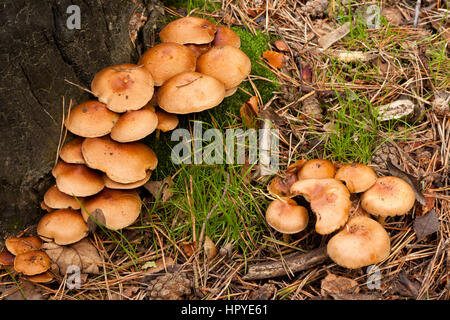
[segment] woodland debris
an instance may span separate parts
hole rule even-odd
[[[440,222],[438,218],[434,209],[431,210],[431,211],[426,214],[422,216],[417,217],[414,221],[414,230],[416,234],[417,240],[417,241],[421,241],[422,240],[427,236],[434,233],[439,231],[440,227]]]
[[[402,118],[403,117],[413,112],[415,107],[414,103],[410,100],[406,99],[401,99],[378,107],[376,115],[380,121],[384,121]]]
[[[350,32],[350,22],[347,22],[343,24],[343,25],[329,33],[323,36],[318,39],[319,46],[324,50],[325,50],[344,37]]]
[[[335,295],[350,294],[358,293],[359,291],[358,282],[352,279],[340,276],[330,273],[321,281],[321,292],[322,296],[330,295],[334,297]]]

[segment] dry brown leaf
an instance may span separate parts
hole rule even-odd
[[[325,50],[338,41],[348,34],[350,31],[350,22],[347,22],[343,24],[343,25],[329,33],[319,38],[318,42],[321,48]]]
[[[190,242],[186,241],[182,241],[184,242],[181,242],[181,246],[183,251],[185,252],[188,257],[190,257],[194,254],[196,246],[196,241]]]
[[[404,24],[404,19],[402,14],[399,9],[392,7],[386,7],[382,9],[381,14],[381,15],[385,17],[389,24],[397,26]]]
[[[335,295],[339,295],[353,293],[358,293],[359,291],[358,283],[355,280],[336,275],[329,273],[321,282],[321,292],[322,296],[331,295],[331,296]]]
[[[423,239],[427,236],[432,234],[438,231],[440,227],[440,223],[438,218],[434,209],[433,209],[425,215],[424,216],[416,217],[413,224],[417,239],[417,241],[421,241]]]
[[[240,113],[243,124],[248,128],[257,128],[258,126],[258,101],[256,96],[252,96],[248,101],[246,101],[240,109]]]
[[[425,200],[426,204],[424,207],[422,204],[422,215],[426,214],[427,213],[433,209],[435,205],[435,198],[433,197],[425,197]]]
[[[263,51],[263,56],[273,68],[281,69],[282,68],[285,57],[283,54],[273,51],[268,50],[264,52]]]
[[[251,300],[267,300],[271,299],[276,292],[276,288],[274,284],[271,284],[267,283],[265,284],[254,291],[251,292],[248,299]]]
[[[61,246],[51,242],[45,243],[43,244],[42,248],[47,254],[53,262],[57,265],[59,273],[63,275],[66,274],[67,270],[70,266],[77,266],[83,273],[98,274],[100,273],[98,266],[102,264],[102,260],[97,250],[86,238],[77,243],[67,246]]]
[[[274,43],[275,47],[280,51],[284,52],[288,52],[289,50],[289,48],[285,42],[281,40],[276,40]]]
[[[204,249],[206,257],[210,260],[214,258],[217,254],[217,249],[213,241],[207,236],[205,236],[204,245]]]
[[[160,199],[164,202],[168,201],[173,195],[171,188],[174,184],[171,178],[172,177],[167,177],[161,181],[151,181],[147,182],[144,186],[144,188],[150,192],[156,200]]]
[[[91,233],[95,232],[98,226],[99,225],[100,225],[104,226],[106,222],[105,217],[101,209],[97,209],[90,213],[89,212],[89,216],[87,222],[88,229]]]
[[[145,272],[147,275],[159,272],[165,270],[165,268],[168,268],[174,266],[175,262],[174,261],[171,257],[165,257],[164,259],[162,258],[159,259],[154,262],[154,265],[145,269]]]

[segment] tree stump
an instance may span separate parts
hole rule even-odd
[[[50,173],[55,161],[61,126],[63,96],[66,103],[66,111],[71,98],[73,106],[94,97],[65,81],[70,81],[89,89],[91,80],[98,71],[108,66],[123,63],[137,63],[140,54],[152,45],[164,14],[164,6],[158,0],[121,0],[109,1],[87,0],[79,1],[53,0],[30,1],[26,0],[7,0],[2,2],[0,38],[0,116],[1,120],[0,159],[0,237],[19,231],[26,225],[35,223],[43,213],[39,205],[45,192],[54,182]]]

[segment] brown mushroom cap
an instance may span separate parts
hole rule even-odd
[[[5,248],[2,249],[4,250],[0,251],[0,266],[10,266],[14,264],[14,262],[15,256],[11,253]]]
[[[61,149],[59,155],[62,160],[67,163],[80,164],[85,164],[84,158],[83,158],[81,150],[81,145],[84,139],[77,137],[72,140],[64,145]]]
[[[87,212],[91,213],[97,210],[101,210],[105,219],[105,227],[112,230],[118,230],[126,227],[134,223],[139,216],[141,208],[141,201],[139,196],[135,190],[122,190],[104,189],[100,194],[88,199],[84,203],[85,209],[88,211],[83,210],[82,214],[85,221],[87,221],[89,217]]]
[[[150,72],[153,78],[155,86],[161,86],[166,81],[177,74],[182,72],[195,71],[196,65],[196,55],[191,49],[178,43],[168,42],[163,42],[147,50],[141,57],[138,64],[143,64],[146,69]]]
[[[185,44],[189,43],[194,44],[202,44],[209,43],[213,41],[216,30],[216,26],[212,23],[205,19],[196,17],[184,17],[171,22],[164,27],[159,34],[160,38],[162,42],[175,42],[181,44]]]
[[[298,172],[298,179],[317,179],[334,178],[336,172],[334,165],[330,161],[323,159],[313,159],[304,163],[300,170]]]
[[[163,110],[158,110],[157,109],[156,114],[158,118],[158,122],[157,129],[160,130],[164,132],[170,131],[174,129],[178,126],[179,122],[179,121],[178,117],[174,114],[172,114],[168,113]]]
[[[373,169],[368,166],[363,164],[356,164],[348,164],[344,165],[337,170],[335,177],[335,179],[339,180],[344,181],[347,187],[351,193],[358,193],[363,192],[370,188],[373,184],[374,185],[377,179],[377,176]]]
[[[58,190],[57,185],[50,187],[44,195],[44,204],[48,207],[54,209],[65,209],[67,208],[76,210],[80,209],[80,205],[74,197],[64,193]],[[82,197],[77,198],[81,201]]]
[[[306,200],[310,202],[312,211],[316,214],[317,219],[315,227],[317,233],[322,234],[329,234],[343,226],[347,220],[351,205],[350,194],[344,184],[337,180],[333,179],[306,179],[304,180],[300,180],[294,183],[291,188],[291,193],[295,195],[303,195]]]
[[[229,89],[239,85],[244,80],[245,80],[250,73],[251,69],[251,62],[247,55],[242,51],[235,47],[226,45],[228,46],[219,46],[211,48],[209,51],[199,57],[197,61],[197,72],[213,77],[224,83],[225,89]]]
[[[153,132],[156,128],[158,124],[158,118],[154,111],[149,107],[143,107],[142,109],[133,111],[129,111],[121,115],[119,119],[112,129],[110,135],[111,139],[122,143],[136,141],[144,138]]]
[[[27,281],[28,280],[35,283],[48,283],[52,281],[54,279],[52,274],[48,271],[46,271],[46,272],[32,276],[27,277]]]
[[[84,165],[80,164],[68,164],[62,161],[61,161],[52,169],[52,175],[55,177],[58,190],[70,196],[83,197],[94,195],[102,190],[104,185],[103,179],[99,173],[90,169]]]
[[[19,254],[15,257],[14,264],[14,269],[18,272],[20,272],[26,275],[30,275],[30,276],[43,273],[49,269],[51,265],[51,260],[45,252],[38,250],[32,250],[34,251],[29,251],[25,253]]]
[[[151,172],[152,171],[148,170],[147,175],[144,179],[136,181],[137,182],[129,183],[125,184],[116,182],[110,179],[106,174],[104,175],[105,187],[112,189],[135,189],[142,186],[146,183],[147,183],[151,176]]]
[[[390,239],[388,234],[384,228],[376,221],[368,217],[360,216],[349,220],[345,228],[331,238],[327,245],[327,252],[330,258],[337,264],[347,268],[354,269],[378,263],[388,257],[390,250]]]
[[[212,43],[212,46],[222,46],[229,45],[238,48],[240,48],[241,42],[239,37],[234,31],[227,27],[223,26],[217,26],[216,29],[216,33],[214,39]]]
[[[83,142],[82,149],[83,155],[89,167],[100,170],[106,173],[111,180],[121,183],[132,183],[146,178],[147,174],[147,170],[154,170],[158,162],[155,152],[144,144],[139,142],[132,142],[124,144],[116,142],[107,137],[100,138],[88,138]]]
[[[118,114],[108,109],[105,104],[95,100],[90,100],[74,107],[71,111],[69,116],[65,121],[65,125],[68,130],[74,134],[83,137],[98,137],[103,136],[109,133],[116,122],[119,118]]]
[[[277,176],[272,179],[270,184],[267,187],[270,194],[282,197],[289,197],[291,196],[290,189],[293,184],[297,181],[297,173],[285,172],[284,174]]]
[[[30,237],[10,238],[6,239],[5,244],[5,245],[7,249],[11,254],[16,255],[30,251],[40,249],[42,245],[42,241],[39,237],[33,236],[28,236]]]
[[[210,50],[211,46],[211,44],[207,43],[209,44],[187,44],[183,45],[185,46],[191,50],[192,50],[196,58],[196,59],[203,54]]]
[[[294,200],[287,198],[283,198],[282,200],[278,199],[274,200],[269,206],[266,212],[266,220],[269,225],[276,230],[282,233],[287,234],[292,234],[297,233],[305,229],[308,223],[309,218],[307,209],[301,206],[298,206]]]
[[[154,83],[151,74],[146,68],[132,64],[122,64],[105,68],[96,74],[91,84],[91,89],[93,93],[101,102],[105,103],[108,109],[120,113],[132,110],[138,110],[147,104],[153,96],[154,88]]]
[[[362,194],[361,199],[361,205],[364,210],[371,214],[379,216],[387,216],[404,215],[412,208],[415,202],[415,196],[414,191],[408,183],[397,177],[391,176],[379,177],[373,186]]]
[[[215,107],[221,103],[224,97],[225,89],[223,83],[210,76],[195,72],[185,72],[177,75],[168,80],[157,92],[157,97],[158,105],[167,112],[177,114],[184,114],[198,112]]]
[[[39,221],[37,228],[38,235],[45,241],[53,241],[59,245],[68,245],[79,241],[88,235],[88,227],[79,211],[67,209],[61,209],[45,214]]]
[[[236,86],[225,90],[225,97],[228,97],[232,95],[237,91],[238,87],[239,86]]]

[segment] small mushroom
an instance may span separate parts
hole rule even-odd
[[[250,73],[251,69],[251,62],[247,55],[244,52],[237,48],[232,46],[227,45],[225,46],[219,46],[211,48],[209,51],[199,57],[197,61],[197,72],[213,77],[224,83],[226,89],[230,89],[239,85],[244,80],[245,80]]]
[[[308,223],[309,218],[307,209],[302,206],[297,205],[297,204],[294,200],[287,198],[283,198],[281,199],[277,199],[270,203],[265,215],[267,223],[273,228],[278,231],[284,234],[292,234],[297,233],[305,229]]]
[[[58,189],[56,185],[50,187],[44,195],[44,204],[48,207],[52,209],[72,209],[76,210],[80,209],[80,205],[78,201],[74,197],[60,191]],[[81,201],[82,197],[77,198]]]
[[[0,266],[12,266],[14,263],[15,256],[11,253],[5,248],[3,248],[0,252]]]
[[[125,184],[116,182],[110,179],[106,174],[104,175],[105,187],[112,189],[135,189],[142,186],[146,183],[147,183],[151,176],[151,172],[149,169],[145,178],[132,183],[127,183]]]
[[[223,26],[217,26],[215,36],[213,42],[212,41],[212,46],[222,46],[229,45],[240,49],[241,41],[239,37],[234,31],[227,27]]]
[[[82,145],[82,149],[83,155],[89,167],[105,172],[108,177],[112,180],[123,184],[132,183],[146,178],[147,174],[147,170],[154,170],[158,162],[155,152],[151,148],[140,142],[132,142],[124,144],[116,142],[106,136],[101,138],[89,138],[84,141]]]
[[[122,114],[112,129],[110,135],[111,139],[122,143],[135,141],[140,140],[144,138],[153,132],[156,128],[158,124],[158,118],[154,111],[153,111],[151,107],[144,107],[141,109],[127,112]]]
[[[213,41],[216,30],[216,26],[212,23],[205,19],[196,17],[184,17],[171,22],[164,27],[159,34],[160,38],[162,42],[175,42],[181,44],[205,44]]]
[[[377,176],[373,169],[368,166],[363,164],[348,164],[344,165],[337,170],[335,177],[335,179],[339,180],[344,181],[348,189],[352,193],[359,193],[365,191],[375,184]]]
[[[210,50],[211,46],[211,44],[207,43],[209,44],[187,44],[183,45],[185,46],[191,50],[194,54],[196,58],[196,59],[203,54]]]
[[[344,184],[337,180],[327,178],[329,179],[306,179],[295,182],[292,186],[290,191],[294,195],[302,195],[306,200],[310,202],[311,209],[316,215],[317,219],[315,227],[317,233],[324,235],[325,234],[330,234],[344,225],[348,218],[349,211],[351,207],[350,194]]]
[[[46,272],[32,276],[28,276],[26,279],[34,283],[49,283],[53,281],[54,279],[52,274],[48,271],[46,271]]]
[[[132,64],[123,64],[107,67],[96,74],[91,84],[91,89],[93,93],[101,102],[105,103],[108,109],[115,112],[122,113],[128,111],[140,109],[148,103],[153,96],[154,88],[154,82],[151,74],[145,67]]]
[[[64,145],[61,149],[59,155],[62,160],[67,163],[80,164],[85,164],[84,158],[83,158],[81,150],[81,145],[84,139],[77,137],[72,140]]]
[[[170,131],[174,129],[178,126],[179,122],[179,121],[178,117],[174,114],[172,114],[168,113],[163,110],[157,110],[156,113],[158,120],[158,122],[157,129],[163,131],[161,132],[166,132]]]
[[[104,181],[99,173],[90,169],[86,166],[81,164],[69,164],[61,161],[52,169],[52,175],[55,177],[58,190],[70,196],[83,197],[94,195],[102,190],[104,186]]]
[[[37,233],[42,240],[47,241],[53,241],[59,245],[68,245],[79,241],[88,235],[88,227],[79,211],[67,209],[60,209],[46,214],[41,218],[37,226]]]
[[[30,251],[37,250],[42,246],[42,241],[39,237],[33,236],[28,236],[30,237],[10,238],[6,239],[5,244],[5,245],[7,249],[11,254],[16,255]]]
[[[388,234],[384,228],[377,222],[369,217],[358,216],[349,220],[345,228],[331,238],[327,245],[327,252],[330,258],[337,264],[347,268],[354,269],[378,263],[387,258],[390,252],[390,239]]]
[[[298,172],[298,180],[305,179],[317,179],[334,178],[336,171],[334,165],[330,161],[323,159],[311,159],[313,160],[306,161]]]
[[[390,176],[385,176],[377,179],[374,185],[362,194],[361,199],[361,205],[364,210],[373,215],[383,217],[401,215],[406,214],[413,206],[415,202],[415,193],[411,186],[406,182],[398,177]]]
[[[225,90],[223,83],[213,77],[196,72],[185,72],[177,75],[168,80],[157,92],[157,97],[158,105],[168,113],[181,114],[185,114],[203,111],[214,107],[220,104],[224,98]]]
[[[43,273],[49,269],[51,265],[51,260],[45,252],[38,250],[32,250],[34,251],[29,251],[25,253],[18,254],[15,258],[14,263],[14,267],[15,271],[22,273],[25,275],[31,276]]]
[[[274,196],[285,197],[289,197],[293,196],[290,191],[291,186],[298,180],[297,176],[298,172],[302,167],[307,160],[298,160],[294,163],[289,166],[284,173],[273,178],[271,182],[268,186],[268,190],[270,194]]]
[[[115,123],[119,118],[119,114],[113,112],[107,108],[105,104],[95,100],[90,100],[74,107],[71,111],[69,116],[65,121],[65,125],[68,130],[74,134],[83,137],[98,137],[103,136],[109,133],[113,127]]]
[[[86,200],[84,203],[85,210],[82,211],[83,218],[86,222],[90,216],[88,215],[96,210],[101,210],[105,219],[105,227],[112,230],[118,230],[126,227],[134,223],[139,216],[141,209],[141,201],[139,196],[135,190],[115,190],[106,188],[102,192],[95,196]]]
[[[141,57],[139,61],[151,74],[153,78],[155,86],[161,86],[166,81],[179,73],[184,72],[195,71],[196,65],[196,55],[191,49],[178,43],[168,42],[163,42],[147,50]]]

